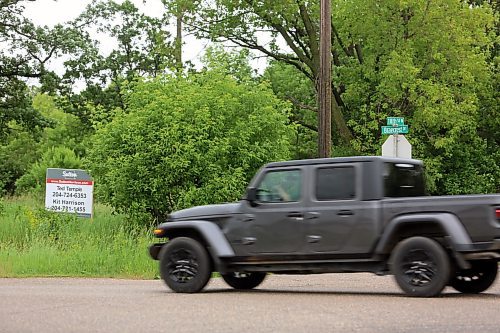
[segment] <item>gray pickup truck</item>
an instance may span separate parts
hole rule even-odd
[[[270,271],[275,274],[304,274],[346,272],[371,272],[382,275],[393,274],[400,287],[407,295],[425,297],[437,296],[448,285],[463,293],[480,293],[490,287],[496,279],[500,257],[500,195],[425,196],[422,161],[379,157],[347,157],[270,163],[261,168],[250,184],[243,199],[235,203],[195,207],[172,213],[167,222],[160,224],[154,231],[155,236],[164,240],[149,247],[151,257],[159,261],[161,277],[173,291],[191,293],[200,291],[205,287],[213,272],[218,272],[231,287],[238,289],[250,289],[259,285]]]

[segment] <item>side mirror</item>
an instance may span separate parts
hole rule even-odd
[[[246,195],[246,199],[250,204],[253,208],[254,207],[258,206],[257,199],[257,188],[253,187],[249,188],[248,189]]]

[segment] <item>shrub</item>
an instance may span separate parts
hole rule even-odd
[[[127,98],[128,113],[118,114],[113,121],[97,131],[88,157],[90,168],[96,180],[96,191],[99,197],[119,210],[131,214],[147,213],[156,218],[163,218],[170,211],[195,205],[236,200],[241,195],[250,177],[265,162],[289,158],[293,128],[288,126],[288,105],[276,98],[268,86],[247,81],[242,83],[217,72],[210,71],[185,78],[162,77],[151,81],[138,83]]]
[[[33,164],[26,174],[25,174],[16,181],[16,187],[18,193],[33,191],[41,193],[45,192],[45,181],[47,168],[60,168],[77,169],[82,167],[82,162],[71,149],[64,147],[52,147],[43,153],[40,161]]]

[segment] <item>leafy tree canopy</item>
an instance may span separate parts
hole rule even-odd
[[[332,87],[336,103],[342,109],[331,109],[338,136],[333,135],[337,146],[347,139],[352,147],[360,154],[378,154],[383,140],[379,131],[387,116],[404,116],[411,130],[409,137],[414,147],[414,156],[425,160],[428,165],[430,189],[432,193],[463,193],[496,191],[500,183],[498,151],[498,83],[495,64],[498,35],[498,19],[487,1],[469,3],[465,1],[447,0],[430,1],[368,0],[334,0],[332,4],[333,27],[332,41],[333,77]],[[292,66],[310,80],[314,88],[318,74],[319,2],[280,0],[263,1],[216,0],[198,2],[198,10],[189,12],[185,20],[197,35],[219,41],[230,41],[243,47],[259,51],[278,61]],[[288,69],[274,66],[268,73],[277,92],[292,94],[296,91],[297,74]],[[305,110],[315,111],[308,93],[287,99],[296,100],[294,114],[295,121],[314,131],[316,113],[306,116]],[[294,75],[291,83],[282,80],[282,76]]]
[[[97,192],[104,201],[125,212],[147,212],[157,218],[164,218],[170,211],[195,205],[236,200],[241,195],[251,175],[265,162],[290,158],[290,145],[294,130],[288,124],[288,104],[277,99],[267,84],[258,84],[247,80],[239,83],[235,79],[217,70],[208,70],[200,74],[192,74],[187,77],[160,76],[155,79],[138,82],[132,91],[126,95],[127,113],[120,113],[108,124],[97,131],[88,159],[90,168],[96,179]]]
[[[98,47],[103,46],[99,41],[87,38],[87,45],[65,62],[66,71],[63,78],[66,88],[61,106],[80,117],[83,121],[90,125],[92,107],[101,107],[110,112],[117,107],[124,109],[125,104],[122,98],[122,91],[128,83],[140,77],[151,77],[170,72],[175,67],[174,52],[174,43],[165,23],[168,17],[156,18],[145,15],[129,0],[120,2],[109,0],[92,2],[86,9],[72,24],[73,28],[77,29],[87,36],[96,31],[100,36],[105,36],[104,40],[109,42],[116,43],[109,54],[104,54]],[[85,89],[77,94],[72,91],[75,84],[82,81],[85,83]]]
[[[403,116],[410,125],[409,139],[414,148],[414,156],[425,160],[428,166],[430,191],[434,193],[467,193],[494,192],[500,183],[498,144],[492,138],[491,129],[499,128],[493,119],[490,129],[483,128],[484,112],[498,112],[498,106],[483,104],[494,95],[494,79],[489,60],[494,49],[494,38],[493,29],[496,20],[488,6],[476,7],[455,0],[425,1],[395,1],[387,0],[382,3],[377,1],[357,2],[353,11],[353,1],[339,1],[334,16],[342,35],[362,45],[363,61],[338,68],[338,77],[345,85],[344,100],[351,111],[348,122],[355,134],[354,146],[363,153],[377,153],[384,138],[380,138],[380,127],[388,116]]]

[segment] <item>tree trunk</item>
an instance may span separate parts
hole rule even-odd
[[[349,146],[351,145],[351,141],[353,138],[352,134],[346,123],[345,118],[342,112],[342,108],[337,104],[335,97],[332,97],[331,110],[332,114],[333,122],[341,140],[344,145]]]
[[[183,13],[183,9],[179,7],[176,16],[176,28],[175,49],[175,65],[177,73],[181,73],[183,69],[182,56],[182,25]]]

